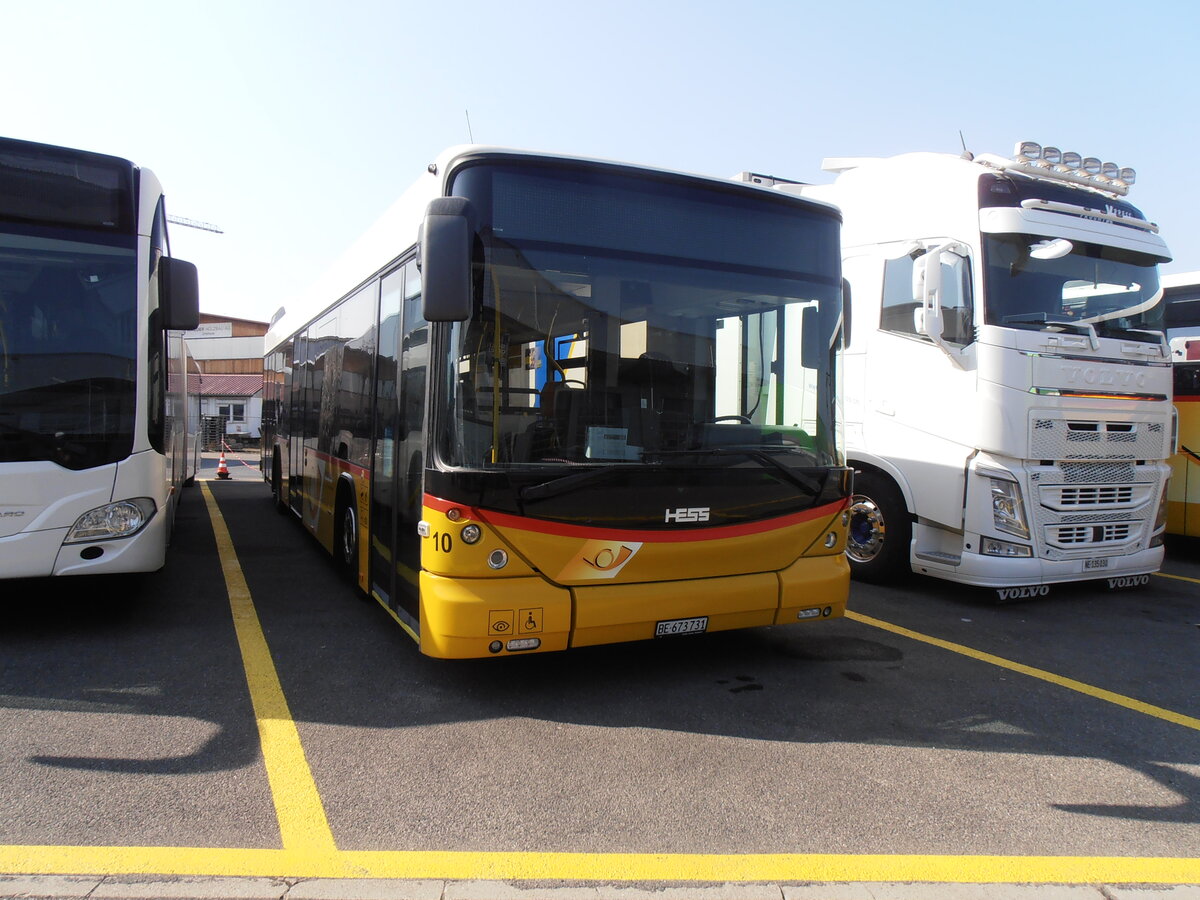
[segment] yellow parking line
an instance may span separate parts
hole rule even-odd
[[[1188,582],[1196,584],[1200,584],[1200,579],[1191,577],[1160,572],[1153,573],[1159,577]]]
[[[1040,669],[1022,664],[959,644],[937,638],[855,612],[847,610],[845,614],[847,618],[906,637],[1050,683],[1150,716],[1200,731],[1200,719],[1179,713]]]
[[[303,851],[224,848],[0,846],[0,871],[11,874],[50,875],[54,874],[343,878],[364,878],[526,881],[531,880],[621,882],[646,881],[705,882],[929,882],[952,883],[1089,883],[1200,884],[1200,860],[1193,858],[1143,857],[1003,856],[872,854],[724,854],[401,851],[342,851],[314,855]]]
[[[260,736],[263,758],[274,801],[284,849],[313,853],[335,852],[336,847],[328,821],[275,668],[227,527],[208,484],[201,483],[215,536],[238,641]]]
[[[39,875],[144,875],[218,877],[370,878],[521,881],[526,880],[593,881],[617,883],[639,881],[711,882],[809,882],[1070,883],[1200,884],[1200,859],[1160,857],[990,856],[951,855],[754,853],[724,854],[407,851],[338,851],[223,517],[207,484],[202,486],[213,527],[261,739],[263,756],[279,821],[283,849],[90,846],[0,846],[0,873]],[[850,611],[849,618],[1200,730],[1200,721]]]

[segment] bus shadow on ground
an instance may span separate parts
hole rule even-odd
[[[147,717],[147,729],[155,728],[153,721],[213,723],[216,727],[202,744],[181,755],[110,758],[47,753],[31,756],[28,761],[42,766],[116,773],[170,774],[225,771],[252,764],[259,755],[257,731],[240,664],[223,581],[200,492],[192,487],[179,507],[167,565],[156,573],[13,581],[6,583],[6,615],[0,633],[0,708],[129,714]],[[179,734],[185,744],[194,744],[193,735]]]

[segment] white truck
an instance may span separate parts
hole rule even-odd
[[[1052,583],[1104,578],[1112,588],[1145,584],[1162,563],[1168,459],[1173,451],[1172,373],[1157,266],[1171,258],[1157,227],[1125,200],[1134,170],[1026,141],[1011,157],[916,153],[887,158],[826,160],[823,167],[838,177],[829,185],[803,185],[745,173],[743,179],[833,203],[843,210],[843,273],[849,294],[850,340],[844,359],[844,419],[849,461],[856,471],[847,554],[855,577],[879,583],[911,571],[997,590],[1002,600],[1045,595]]]

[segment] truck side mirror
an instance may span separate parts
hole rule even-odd
[[[941,287],[942,251],[940,247],[935,247],[916,259],[913,270],[913,288],[914,298],[918,304],[914,311],[914,328],[916,333],[925,335],[935,340],[939,339],[943,334],[944,324],[940,300]]]
[[[472,205],[463,197],[441,197],[430,201],[421,229],[419,260],[422,272],[422,306],[424,319],[429,322],[451,322],[469,320],[473,310],[472,281],[472,258],[475,234],[475,217]]]
[[[940,304],[929,307],[917,307],[914,311],[914,329],[916,333],[935,339],[942,337],[944,330],[944,318]]]
[[[164,257],[159,260],[159,301],[164,330],[187,331],[199,327],[199,298],[197,269],[194,264],[170,257]]]
[[[934,248],[925,253],[914,260],[912,285],[913,297],[919,304],[929,307],[932,296],[940,292],[941,282],[941,253],[940,248]]]

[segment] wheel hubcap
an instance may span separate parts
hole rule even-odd
[[[351,509],[346,509],[343,519],[343,529],[342,540],[343,560],[348,565],[354,562],[354,554],[356,534],[356,526],[354,513]]]
[[[855,495],[852,500],[846,553],[855,562],[870,562],[878,556],[882,549],[886,532],[886,526],[882,512],[874,501],[864,495]]]

